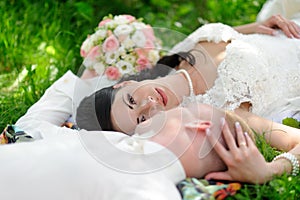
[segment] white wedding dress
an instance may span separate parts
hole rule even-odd
[[[248,35],[240,34],[230,27],[220,23],[215,23],[202,26],[173,48],[173,52],[193,50],[195,44],[201,41],[209,41],[217,43],[221,41],[230,42],[226,48],[226,57],[218,67],[218,76],[212,88],[208,90],[205,94],[196,96],[196,100],[202,103],[206,103],[221,108],[232,110],[238,107],[242,102],[249,102],[252,104],[251,111],[260,116],[279,122],[286,117],[293,117],[300,120],[300,39],[289,39],[282,33],[276,36],[272,36],[259,34],[252,34]]]

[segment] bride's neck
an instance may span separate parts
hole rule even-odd
[[[187,79],[183,73],[175,73],[177,74],[170,75],[160,79],[158,79],[161,83],[166,85],[170,90],[171,91],[176,95],[180,102],[182,101],[184,95],[185,96],[190,96],[190,89],[189,84]]]

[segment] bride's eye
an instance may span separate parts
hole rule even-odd
[[[141,118],[137,118],[137,124],[141,123],[147,120],[145,116],[143,114]]]
[[[127,94],[127,97],[128,101],[131,105],[135,105],[136,103],[133,97],[129,94]]]
[[[141,118],[141,122],[147,121],[146,120],[145,116],[142,116]]]

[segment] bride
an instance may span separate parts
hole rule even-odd
[[[139,82],[133,81],[136,77],[130,77],[131,80],[123,81],[111,87],[104,88],[85,98],[77,109],[76,121],[80,128],[91,130],[115,130],[129,134],[133,133],[136,125],[148,119],[159,111],[173,108],[186,101],[193,100],[220,108],[231,110],[240,109],[245,110],[270,120],[267,126],[262,126],[269,130],[274,125],[272,121],[279,122],[285,117],[297,117],[299,112],[300,92],[300,73],[299,69],[300,57],[300,29],[295,22],[289,20],[280,15],[273,15],[263,22],[250,24],[233,28],[220,23],[204,25],[198,29],[171,50],[174,54],[161,59],[154,69],[161,69],[165,65],[178,69],[177,73],[153,80],[147,80]]]

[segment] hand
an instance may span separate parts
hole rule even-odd
[[[271,163],[266,162],[264,158],[257,148],[253,141],[247,133],[243,133],[241,126],[237,122],[236,125],[237,142],[231,132],[227,124],[224,119],[224,124],[222,128],[222,132],[225,141],[228,147],[228,151],[217,139],[214,138],[213,134],[209,134],[209,131],[207,131],[207,136],[209,141],[212,145],[214,144],[213,148],[221,158],[227,166],[227,171],[223,172],[214,172],[210,173],[205,176],[206,179],[211,179],[224,180],[245,182],[252,183],[263,183],[271,179],[272,177]]]
[[[300,39],[300,28],[296,23],[292,21],[287,19],[280,15],[273,15],[273,16],[258,25],[256,32],[259,33],[272,35],[276,35],[277,33],[276,29],[278,29],[282,30],[287,37],[292,38],[296,38]]]

